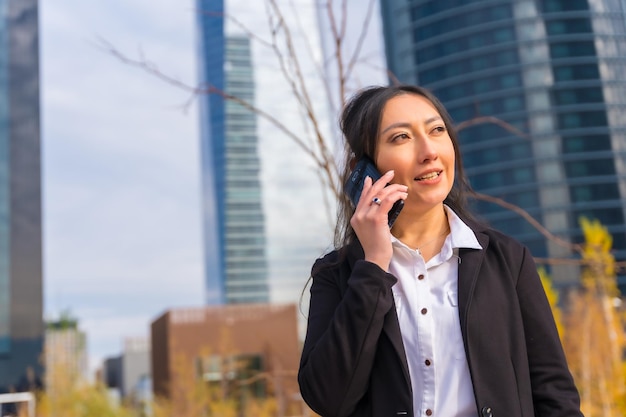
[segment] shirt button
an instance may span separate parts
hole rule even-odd
[[[431,409],[427,409],[425,412],[425,413],[427,416],[431,416],[433,413]]]
[[[424,279],[424,275],[423,274],[419,274],[421,275],[418,275],[418,280],[423,280]]]
[[[432,365],[431,364],[431,361],[428,359],[425,360],[425,365],[428,366]]]
[[[421,310],[421,314],[425,315],[427,312],[427,308],[422,308]]]

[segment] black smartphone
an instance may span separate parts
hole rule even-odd
[[[359,200],[362,192],[364,181],[367,176],[371,177],[374,182],[382,176],[378,171],[373,161],[364,155],[356,164],[352,172],[345,185],[345,191],[355,207]],[[391,228],[401,211],[404,205],[404,200],[397,200],[394,204],[388,214],[388,225]]]

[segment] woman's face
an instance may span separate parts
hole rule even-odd
[[[376,163],[380,172],[384,173],[392,169],[396,172],[392,182],[409,186],[405,209],[421,211],[425,211],[443,202],[453,186],[455,173],[455,156],[453,144],[443,120],[439,113],[429,100],[422,96],[408,93],[391,98],[384,106],[377,140]]]

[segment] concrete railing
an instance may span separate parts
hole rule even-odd
[[[35,417],[35,410],[36,402],[35,397],[32,393],[28,392],[21,392],[15,393],[0,394],[0,417],[4,417],[3,408],[3,404],[10,403],[15,403],[26,402],[28,409],[28,417]]]

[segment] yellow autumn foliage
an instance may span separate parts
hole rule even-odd
[[[620,309],[619,291],[617,284],[615,260],[611,252],[612,238],[606,227],[602,226],[599,221],[582,218],[580,222],[585,240],[580,252],[582,266],[580,288],[569,295],[566,310],[563,315],[563,329],[560,333],[571,370],[581,394],[581,407],[586,417],[626,417],[626,359],[624,355],[626,351],[626,322],[624,314]]]
[[[88,383],[77,380],[75,376],[67,372],[63,366],[56,366],[49,370],[53,387],[47,391],[37,393],[36,417],[144,417],[149,415],[155,417],[272,417],[288,415],[315,415],[306,410],[281,410],[278,399],[269,392],[267,396],[259,398],[246,394],[246,387],[239,384],[229,385],[211,385],[196,377],[191,366],[184,366],[181,362],[175,371],[185,378],[179,379],[180,383],[175,387],[176,399],[158,398],[147,404],[133,404],[129,402],[120,403],[111,397],[106,387],[100,383]],[[28,417],[24,409],[20,412],[19,417]]]
[[[553,287],[552,282],[545,268],[542,267],[538,268],[538,272],[552,310],[553,314],[560,337],[563,338],[564,332],[563,324],[562,319],[562,313],[558,305],[559,301],[559,292]]]

